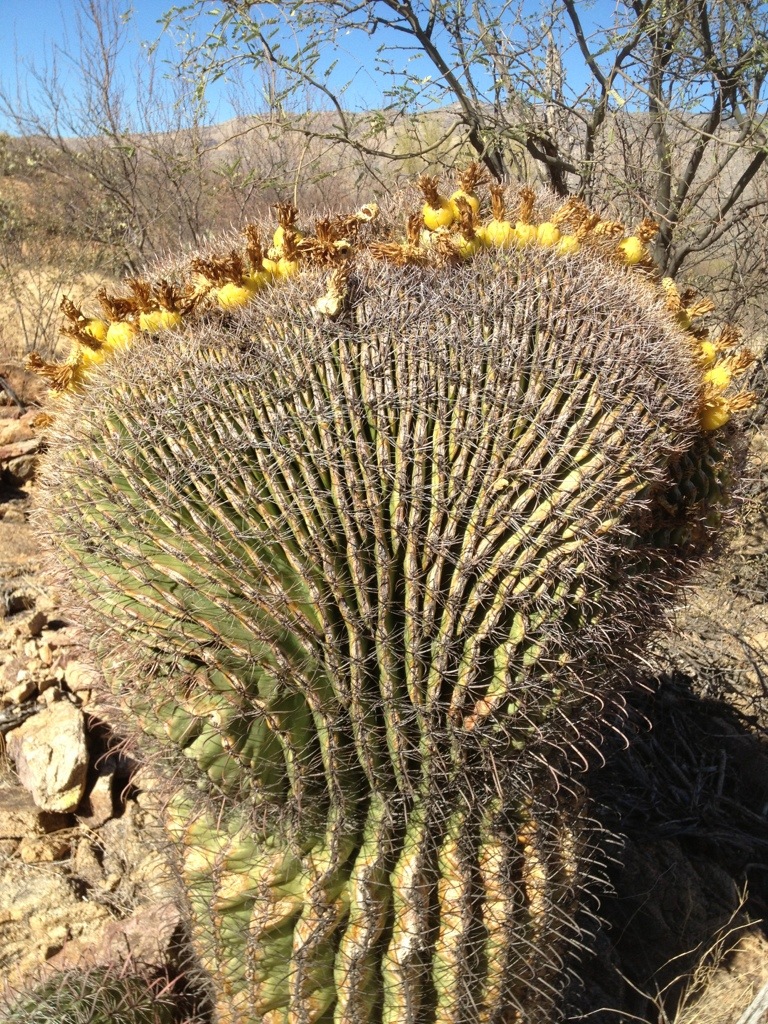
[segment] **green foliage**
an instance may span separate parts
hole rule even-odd
[[[4,132],[0,132],[0,177],[11,177],[30,178],[40,166],[42,158],[39,148],[34,141],[15,138]]]
[[[18,204],[12,200],[0,197],[0,245],[4,249],[10,245],[17,246],[23,239],[25,231],[29,227],[28,222]]]

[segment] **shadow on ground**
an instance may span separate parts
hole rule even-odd
[[[588,773],[587,785],[600,825],[617,837],[615,845],[606,843],[607,870],[613,891],[601,896],[601,923],[589,945],[594,952],[581,963],[572,1000],[584,1016],[572,1011],[571,1021],[586,1020],[594,1024],[622,1024],[633,1021],[661,1024],[676,1021],[736,1024],[755,987],[768,981],[768,942],[762,924],[768,917],[768,735],[756,719],[742,715],[725,702],[698,697],[685,675],[670,675],[654,682],[651,690],[634,694],[624,728],[628,743],[613,740],[604,751],[606,763]],[[719,968],[728,974],[728,957],[749,934],[756,963],[740,962],[734,984],[740,985],[740,1012],[727,1010],[727,998],[710,979],[697,1009],[691,1007],[696,968],[707,951],[726,952]]]

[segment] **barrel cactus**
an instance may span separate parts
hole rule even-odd
[[[404,237],[397,234],[407,199],[383,216],[371,205],[348,217],[326,218],[302,235],[293,210],[283,206],[270,247],[251,226],[242,245],[199,255],[131,285],[124,297],[102,295],[101,317],[65,307],[74,349],[63,367],[35,364],[66,397],[56,414],[45,480],[44,522],[97,636],[107,641],[114,693],[164,756],[171,787],[167,815],[200,962],[209,975],[220,1023],[542,1024],[556,1020],[571,947],[579,945],[574,915],[592,867],[591,836],[569,768],[620,694],[627,669],[669,600],[717,536],[734,469],[732,414],[751,401],[732,386],[747,362],[729,328],[712,337],[698,326],[708,308],[656,279],[646,249],[652,225],[629,234],[582,207],[523,189],[492,188],[492,220],[482,224],[474,170],[448,202],[433,178],[419,182],[425,208],[442,211],[432,229],[415,196]]]

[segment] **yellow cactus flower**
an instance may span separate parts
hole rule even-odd
[[[522,247],[535,243],[538,236],[536,226],[531,223],[531,218],[535,201],[535,193],[529,187],[523,187],[520,191],[518,218],[515,225],[515,244]]]
[[[726,363],[722,363],[714,366],[706,372],[704,379],[707,384],[717,391],[722,391],[726,389],[730,383],[733,377],[733,372],[731,367]]]
[[[470,206],[475,217],[479,213],[480,201],[476,194],[472,192],[467,192],[462,189],[457,189],[450,197],[449,201],[454,215],[454,219],[458,219],[459,211],[458,200],[465,200]]]
[[[476,232],[473,237],[468,237],[462,234],[455,235],[452,240],[456,250],[462,259],[469,259],[477,253],[481,247],[481,241]]]
[[[581,248],[581,243],[579,239],[576,235],[571,234],[561,236],[555,247],[557,253],[562,256],[566,256],[578,253]]]
[[[265,270],[251,272],[243,276],[243,285],[254,293],[267,285],[271,277]]]
[[[635,235],[623,239],[619,244],[618,248],[628,266],[635,265],[643,261],[648,255],[646,247],[640,238]]]
[[[160,309],[147,312],[142,312],[139,316],[139,327],[140,331],[148,333],[156,333],[161,330],[160,321]]]
[[[176,311],[165,309],[160,310],[160,324],[162,329],[167,330],[175,329],[181,325],[182,321],[182,317],[180,313]]]
[[[77,366],[83,370],[87,370],[99,365],[107,358],[109,351],[106,345],[101,345],[98,349],[89,347],[81,343],[78,343],[78,353]]]
[[[139,318],[139,328],[142,332],[151,333],[158,333],[164,330],[175,328],[181,324],[181,315],[177,312],[165,309],[159,309],[146,312],[140,313]]]
[[[514,228],[508,220],[493,220],[478,228],[477,233],[482,245],[489,247],[504,249],[508,248],[514,244],[515,238]]]
[[[716,345],[712,342],[708,340],[704,340],[700,342],[701,358],[703,365],[708,368],[713,366],[716,360],[718,350]]]
[[[287,278],[294,275],[298,271],[299,265],[297,260],[289,260],[282,256],[276,260],[268,257],[263,260],[263,268],[265,272],[275,278]]]
[[[220,308],[226,310],[240,308],[248,304],[255,294],[255,289],[247,287],[245,284],[239,285],[229,281],[216,291],[216,301]]]
[[[296,207],[290,203],[279,203],[277,206],[278,226],[273,234],[272,247],[274,251],[272,255],[278,257],[282,256],[285,250],[286,242],[292,247],[302,240],[304,236],[296,230],[295,226],[298,215]]]
[[[109,326],[105,341],[106,346],[113,351],[122,348],[126,347],[131,344],[138,332],[136,325],[128,321],[114,321]]]
[[[731,406],[727,399],[720,397],[707,403],[701,412],[700,417],[700,424],[703,430],[710,431],[720,428],[728,423],[732,414]]]
[[[538,237],[537,227],[532,224],[526,223],[522,221],[517,221],[514,230],[514,235],[513,240],[518,246],[523,247],[530,245],[536,242]]]
[[[147,312],[143,312],[139,314],[138,326],[140,331],[148,333],[157,333],[162,330],[161,312],[159,309]]]
[[[272,248],[278,252],[282,252],[284,248],[286,239],[286,227],[278,226],[273,235]],[[304,239],[304,235],[300,232],[296,231],[292,231],[292,239],[294,243],[299,243]]]
[[[469,205],[473,217],[476,218],[479,212],[480,202],[476,192],[476,187],[485,180],[485,172],[481,165],[473,161],[459,176],[458,182],[459,187],[451,196],[449,201],[453,208],[455,219],[459,219],[461,214],[460,200],[466,201]]]
[[[560,241],[561,235],[559,227],[551,221],[545,221],[538,226],[537,231],[537,242],[545,247],[553,247]]]
[[[429,230],[436,230],[442,227],[448,227],[455,221],[455,214],[453,206],[448,200],[440,199],[439,205],[435,206],[425,203],[422,209],[422,213],[425,225]]]
[[[460,196],[454,201],[458,215],[458,220],[449,236],[452,253],[463,259],[470,259],[481,248],[481,241],[477,234],[475,223],[475,210],[466,198]]]
[[[281,258],[278,262],[277,267],[277,277],[286,278],[294,276],[299,271],[299,265],[298,261],[285,258]]]
[[[424,196],[425,200],[421,210],[425,228],[432,231],[450,226],[456,219],[456,213],[451,202],[439,193],[437,185],[437,178],[427,175],[423,175],[416,181]]]
[[[513,245],[516,241],[513,226],[507,217],[504,199],[504,186],[493,183],[490,187],[492,214],[492,220],[485,225],[480,227],[477,232],[482,245],[495,248],[506,249]]]
[[[97,341],[102,343],[106,340],[108,328],[108,324],[104,321],[100,319],[95,318],[87,321],[83,328],[84,333],[88,335]]]

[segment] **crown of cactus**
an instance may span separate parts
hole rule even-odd
[[[747,362],[728,329],[713,339],[691,325],[709,310],[653,279],[643,247],[652,234],[647,224],[631,236],[581,207],[520,189],[513,229],[500,190],[493,192],[493,227],[478,230],[474,172],[450,201],[441,199],[435,179],[419,182],[426,199],[446,220],[411,214],[403,240],[371,206],[302,234],[284,207],[268,255],[252,226],[244,250],[202,256],[154,281],[135,281],[124,299],[101,297],[110,326],[66,307],[74,353],[62,369],[38,364],[57,387],[74,391],[57,414],[44,498],[49,531],[99,630],[118,638],[114,686],[125,706],[191,770],[169,809],[169,828],[178,845],[200,957],[213,977],[221,1022],[545,1022],[554,1020],[572,900],[586,860],[582,825],[532,790],[539,765],[558,775],[559,757],[611,700],[623,655],[639,646],[676,584],[710,545],[727,499],[730,465],[728,419],[750,396],[726,394]],[[163,309],[179,320],[141,328],[141,318]]]

